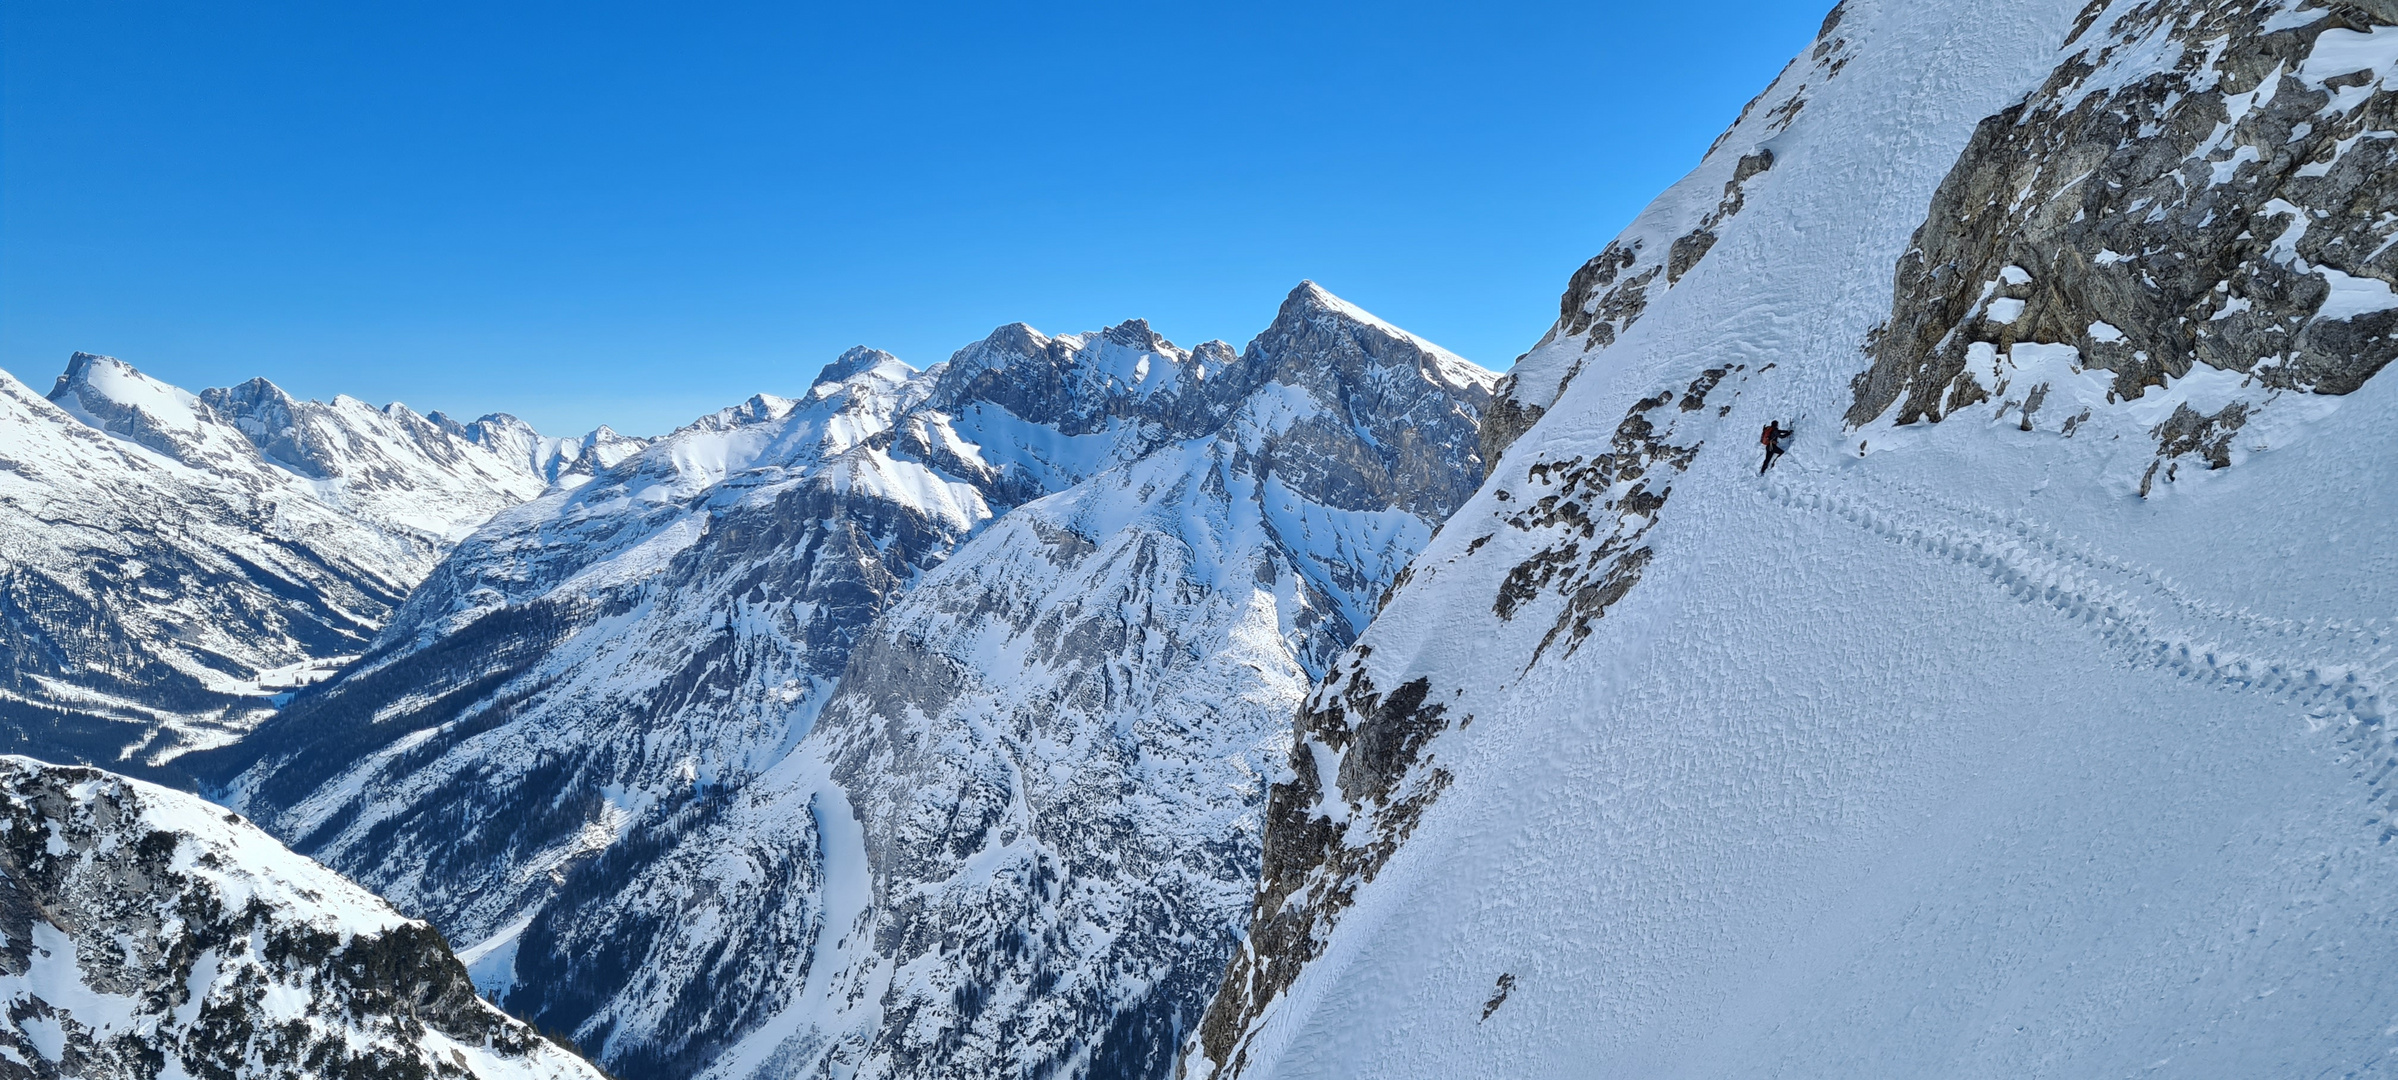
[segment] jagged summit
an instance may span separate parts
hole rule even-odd
[[[1365,624],[1382,593],[1476,476],[1474,420],[1491,378],[1425,378],[1445,366],[1410,335],[1306,297],[1245,353],[1219,340],[1183,349],[1141,319],[1067,335],[1009,323],[920,373],[866,348],[838,357],[803,401],[761,397],[669,435],[584,486],[508,512],[459,547],[340,681],[298,700],[257,736],[207,762],[234,800],[278,833],[435,922],[464,944],[479,983],[537,1022],[573,1032],[627,1077],[807,1072],[794,1062],[873,1059],[904,1072],[925,1061],[956,1075],[1015,1075],[1082,1055],[1128,1075],[1154,1076],[1211,983],[1251,872],[1258,778],[1307,680]],[[1023,890],[1046,876],[1072,881],[1074,904]],[[1057,992],[1026,997],[1004,973],[1055,982]],[[877,974],[903,962],[926,974],[903,987]],[[1000,822],[1024,840],[985,860]],[[1030,780],[1019,801],[989,781],[1009,774]]]
[[[1172,342],[1154,331],[1145,319],[1134,318],[1101,331],[1101,335],[1111,341],[1121,345],[1152,352],[1180,352]]]
[[[888,352],[864,346],[856,346],[846,351],[822,369],[811,383],[812,387],[821,387],[829,383],[840,383],[871,371],[883,373],[889,378],[904,379],[915,374],[915,369]]]
[[[1286,296],[1273,323],[1252,342],[1248,352],[1279,356],[1294,351],[1306,352],[1298,343],[1313,341],[1325,334],[1346,335],[1363,351],[1363,362],[1373,366],[1410,366],[1437,383],[1458,390],[1477,388],[1488,391],[1500,376],[1416,334],[1403,329],[1330,292],[1313,281],[1304,280]]]

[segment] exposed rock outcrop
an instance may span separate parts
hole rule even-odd
[[[2134,399],[2203,365],[2247,376],[2259,387],[2344,395],[2398,356],[2397,190],[2376,181],[2398,165],[2398,95],[2378,67],[2398,26],[2366,5],[2227,0],[2211,3],[2095,3],[2084,13],[2062,64],[2025,102],[1985,120],[1947,178],[1900,266],[1891,318],[1871,344],[1873,365],[1857,378],[1848,423],[1935,421],[2006,393],[2019,343],[2071,347],[2084,367],[2109,373],[2113,398]]]
[[[418,1080],[479,1077],[599,1080],[598,1071],[478,998],[464,970],[431,926],[402,918],[378,899],[288,851],[242,820],[196,798],[100,771],[0,757],[0,1056],[0,1077],[46,1080],[57,1077],[156,1077]]]

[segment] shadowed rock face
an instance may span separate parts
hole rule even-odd
[[[504,1075],[583,1080],[599,1073],[478,998],[463,968],[430,926],[407,920],[329,871],[290,854],[254,828],[202,801],[95,770],[0,757],[0,1053],[0,1075],[16,1078],[75,1076],[305,1077],[419,1079]]]
[[[1899,270],[1891,318],[1871,345],[1873,365],[1857,378],[1848,423],[1932,421],[1993,397],[2008,365],[1973,362],[1976,353],[2003,358],[2020,342],[2071,345],[2084,365],[2112,373],[2114,395],[2128,400],[2203,365],[2251,376],[2260,387],[2345,395],[2398,355],[2398,302],[2388,283],[2398,280],[2398,189],[2379,181],[2398,161],[2398,142],[2372,134],[2398,126],[2398,100],[2347,46],[2394,20],[2373,5],[2330,5],[2288,14],[2280,3],[2226,0],[2212,3],[2092,4],[2063,63],[2026,101],[1984,121],[1940,189]],[[2178,49],[2170,66],[2153,65],[2161,49]]]
[[[1060,338],[1009,325],[922,374],[868,349],[843,356],[800,401],[761,398],[688,427],[581,488],[507,514],[458,549],[355,668],[221,760],[240,805],[282,834],[473,944],[477,977],[521,1013],[574,1037],[631,1078],[726,1074],[1161,1076],[1219,973],[1253,882],[1258,804],[1303,688],[1364,627],[1386,587],[1478,477],[1476,419],[1493,377],[1306,284],[1251,346],[1177,348],[1140,323]]]

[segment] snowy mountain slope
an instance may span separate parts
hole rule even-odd
[[[197,798],[96,770],[0,757],[0,1070],[8,1077],[372,1077],[597,1078],[597,1070],[476,997],[464,970],[430,926],[402,918],[381,901],[276,843],[254,827]]]
[[[548,1024],[582,1032],[629,1076],[709,1064],[707,1075],[1163,1075],[1220,969],[1255,872],[1257,806],[1299,695],[1369,617],[1382,591],[1476,477],[1475,415],[1493,377],[1305,286],[1243,356],[1267,377],[1212,434],[1177,442],[1008,514],[926,575],[862,639],[816,727],[788,759],[619,890],[545,910],[517,948],[515,1003]],[[620,970],[634,975],[623,992],[599,999],[556,992]]]
[[[2388,702],[2398,610],[2398,387],[2381,370],[2391,189],[2377,168],[2398,11],[2294,3],[1849,3],[1699,166],[1568,284],[1558,327],[1513,371],[1484,442],[1504,455],[1301,714],[1288,780],[1274,787],[1250,932],[1183,1063],[1193,1076],[2373,1075],[2391,1068],[2398,934]],[[1755,431],[1774,418],[1798,427],[1793,454],[1760,478]]]
[[[1476,476],[1475,417],[1492,377],[1306,284],[1245,354],[1215,341],[1185,352],[1138,323],[1062,338],[1009,326],[922,374],[868,349],[843,356],[801,401],[760,398],[676,433],[583,488],[511,511],[466,543],[417,595],[365,662],[237,750],[255,760],[231,791],[275,830],[468,940],[478,978],[542,1024],[572,1031],[628,1077],[850,1064],[964,1071],[1050,1056],[1087,1073],[1157,1075],[1220,966],[1249,877],[1262,768],[1306,683],[1366,622],[1381,591]],[[881,1005],[886,983],[838,1008],[839,989],[904,955],[923,978]],[[1017,954],[1013,989],[968,989],[977,957],[1017,940],[1048,942]],[[1083,898],[1035,897],[1003,882],[1042,859]],[[913,809],[968,776],[951,834]],[[1037,757],[1058,777],[1031,788],[1000,781]],[[1043,839],[980,858],[992,829]],[[886,742],[885,724],[921,714],[928,733]],[[926,929],[984,902],[988,912],[942,936]],[[990,992],[961,1016],[952,999]]]
[[[259,734],[198,767],[241,773],[229,796],[279,834],[469,941],[492,935],[554,894],[568,865],[614,844],[636,822],[670,817],[706,793],[738,786],[780,757],[810,727],[856,636],[925,570],[1000,511],[1179,433],[1168,421],[1185,412],[1204,421],[1245,374],[1220,342],[1185,352],[1136,321],[1099,334],[1053,338],[1013,325],[922,374],[877,350],[855,349],[828,367],[802,400],[759,396],[673,433],[585,485],[506,512],[469,540],[414,594],[367,657],[324,693],[302,697]],[[1136,422],[1086,409],[1090,397],[1066,389],[1084,366],[1115,374],[1116,394],[1152,398],[1159,417]]]
[[[12,748],[141,771],[159,769],[182,751],[227,742],[271,710],[273,698],[326,675],[362,650],[376,628],[449,545],[502,506],[540,494],[547,480],[468,438],[473,432],[441,419],[339,399],[332,405],[294,401],[263,380],[198,395],[161,383],[112,358],[77,353],[47,398],[0,373],[0,499],[11,511],[0,525],[0,649],[7,671],[0,707]],[[519,423],[494,416],[483,427]]]

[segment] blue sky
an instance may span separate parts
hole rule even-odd
[[[468,415],[507,410],[560,434],[602,423],[651,434],[758,391],[796,393],[843,347],[872,343],[923,367],[1011,320],[1066,333],[1142,316],[1177,342],[1252,337],[1290,286],[1305,277],[1490,367],[1503,367],[1547,328],[1566,277],[1671,181],[1810,38],[1830,2],[1362,4],[283,4],[21,0],[0,6],[0,365],[44,391],[73,348],[110,353],[189,388],[264,375],[307,397],[339,393]]]

